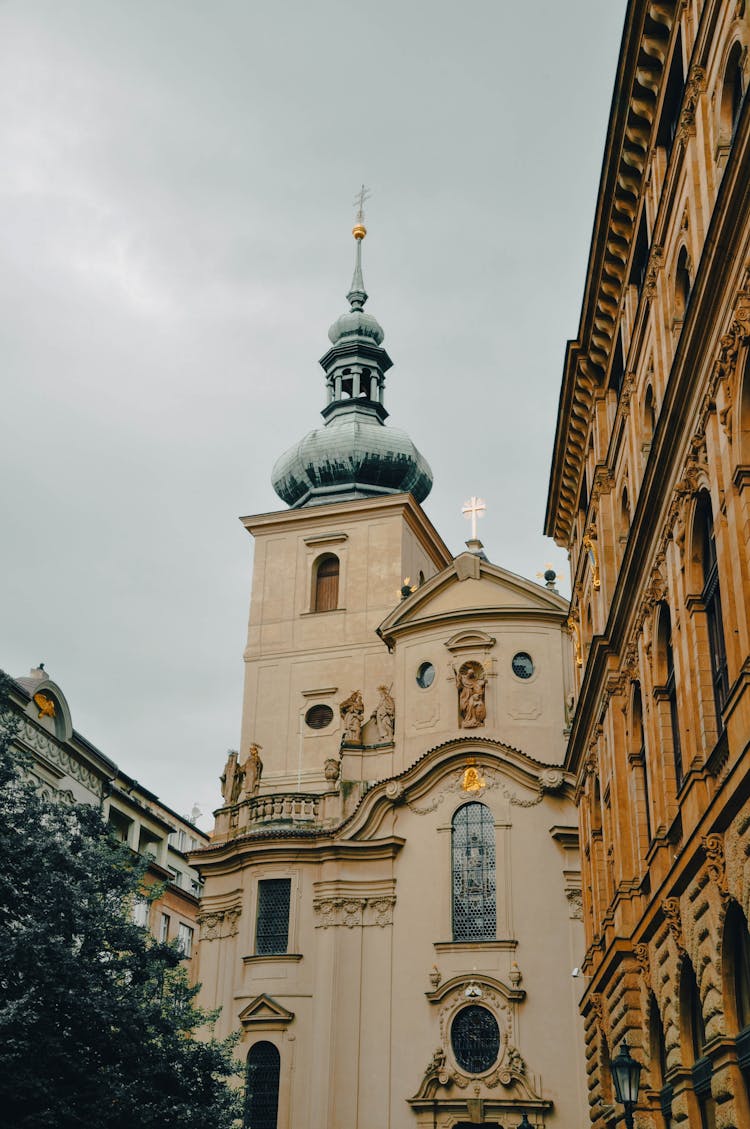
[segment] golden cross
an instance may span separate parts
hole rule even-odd
[[[486,510],[486,505],[484,500],[473,495],[462,507],[462,512],[464,516],[470,519],[472,524],[472,540],[477,540],[477,519],[483,517]]]

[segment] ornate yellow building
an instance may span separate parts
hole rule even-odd
[[[591,1122],[600,1129],[616,1124],[609,1061],[625,1038],[644,1066],[639,1126],[750,1127],[750,867],[750,685],[750,112],[747,99],[750,14],[745,0],[635,0],[629,3],[615,85],[578,336],[567,348],[545,528],[570,553],[573,591],[569,624],[576,650],[575,710],[565,766],[575,777],[581,831],[587,987],[583,999]]]
[[[274,485],[290,508],[242,520],[255,542],[240,755],[230,754],[222,779],[224,798],[210,846],[190,857],[205,878],[198,966],[205,1004],[222,1007],[222,1031],[241,1031],[240,1053],[247,1065],[245,1126],[249,1129],[449,1129],[458,1125],[577,1127],[585,1116],[583,1049],[577,1006],[580,981],[570,977],[583,952],[580,881],[572,777],[562,769],[571,681],[567,604],[553,589],[520,578],[490,563],[476,539],[454,560],[419,504],[431,488],[430,468],[405,434],[385,425],[384,386],[390,359],[382,346],[383,330],[364,308],[360,222],[350,308],[330,329],[331,347],[321,361],[326,374],[325,423],[279,459]]]

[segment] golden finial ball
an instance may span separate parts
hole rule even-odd
[[[356,223],[352,230],[352,233],[356,241],[357,240],[362,240],[366,235],[366,229],[363,223]]]

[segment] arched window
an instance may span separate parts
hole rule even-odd
[[[702,1129],[715,1129],[715,1104],[712,1096],[711,1085],[712,1063],[704,1054],[706,1040],[705,1027],[701,999],[693,967],[689,959],[683,958],[680,982],[680,1004],[681,1024],[684,1034],[682,1052],[692,1064],[692,1079],[700,1113]]]
[[[683,101],[684,85],[684,78],[681,35],[678,30],[666,84],[663,102],[657,130],[657,144],[665,149],[668,156],[671,151],[676,133]]]
[[[658,609],[657,642],[657,678],[662,684],[661,688],[666,698],[668,705],[675,772],[675,783],[678,791],[683,781],[683,769],[674,663],[671,617],[667,603],[663,600]]]
[[[624,486],[621,494],[620,503],[619,528],[619,536],[621,541],[625,541],[628,536],[630,528],[630,507],[627,486]]]
[[[743,94],[742,44],[738,41],[733,46],[730,52],[724,74],[720,106],[720,139],[725,145],[732,141],[742,106]]]
[[[642,699],[640,683],[636,681],[633,685],[631,711],[631,753],[640,772],[644,810],[647,845],[650,844],[652,835],[651,824],[650,799],[648,781],[648,771],[644,733]]]
[[[335,610],[338,606],[339,573],[340,569],[339,559],[333,554],[324,554],[315,563],[313,570],[313,588],[312,611],[321,612]]]
[[[718,572],[711,502],[708,492],[704,490],[699,493],[696,509],[694,535],[695,553],[701,563],[702,600],[705,611],[708,636],[710,666],[717,722],[717,731],[720,735],[723,731],[722,711],[728,695],[729,687]]]
[[[255,1044],[250,1050],[247,1060],[245,1106],[243,1122],[243,1129],[277,1129],[280,1063],[280,1057],[277,1048],[270,1042],[264,1041]]]
[[[750,934],[747,921],[741,907],[732,900],[727,910],[723,934],[722,953],[723,977],[725,993],[725,1011],[730,1032],[741,1034],[746,1028],[750,1033]]]
[[[679,321],[684,320],[691,291],[691,284],[688,253],[686,247],[682,246],[678,255],[675,276],[675,319]]]
[[[656,421],[656,414],[654,394],[651,384],[649,384],[646,389],[644,401],[644,408],[643,433],[644,442],[651,442],[655,431]]]
[[[496,936],[496,899],[495,832],[492,814],[485,804],[470,802],[457,809],[452,822],[452,895],[453,940],[457,941],[480,940],[494,940]]]

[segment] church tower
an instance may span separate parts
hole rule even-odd
[[[406,433],[386,423],[385,378],[392,365],[378,321],[367,311],[362,269],[363,191],[354,231],[356,258],[348,310],[333,323],[322,365],[325,375],[324,423],[283,454],[273,469],[273,486],[288,508],[242,519],[255,544],[240,750],[226,764],[211,846],[191,856],[205,878],[198,966],[205,1005],[222,1009],[220,1029],[241,1031],[239,1053],[246,1065],[245,1129],[445,1129],[472,1124],[516,1126],[525,1114],[534,1129],[583,1123],[585,1102],[576,984],[569,973],[581,958],[581,894],[572,782],[563,769],[570,657],[565,602],[557,593],[491,564],[475,539],[455,560],[420,506],[433,485],[429,466]]]

